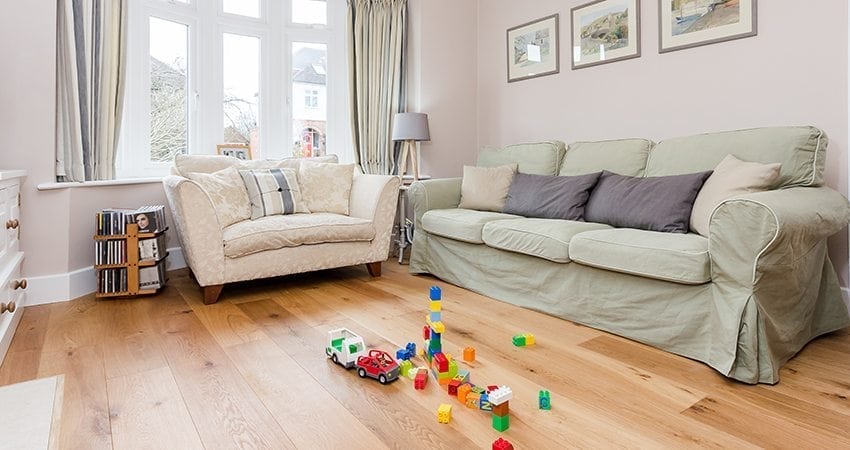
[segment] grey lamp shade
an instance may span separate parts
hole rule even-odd
[[[428,116],[424,113],[397,113],[394,118],[392,134],[392,140],[403,140],[426,141],[430,140],[430,136],[428,122]]]

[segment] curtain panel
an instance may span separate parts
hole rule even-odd
[[[395,114],[403,110],[405,103],[405,55],[407,35],[407,0],[347,0],[348,10],[348,52],[350,76],[351,116],[355,161],[365,174],[392,174],[396,171],[395,142],[391,140],[392,121]]]
[[[127,0],[58,0],[57,19],[57,50],[56,171],[57,181],[81,181],[114,179],[117,148],[122,109],[126,62]]]

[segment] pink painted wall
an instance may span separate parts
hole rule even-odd
[[[641,58],[571,71],[570,8],[587,2],[583,0],[538,0],[530,3],[510,0],[478,1],[477,30],[478,144],[497,146],[524,141],[559,139],[566,142],[639,136],[655,140],[696,133],[761,126],[810,124],[822,128],[830,135],[826,174],[827,184],[842,193],[848,193],[848,3],[843,1],[812,2],[802,9],[799,2],[758,1],[758,36],[664,54],[658,54],[658,7],[655,1],[641,1]],[[508,84],[506,80],[505,29],[554,13],[560,13],[560,45],[561,69],[559,74]],[[848,244],[846,231],[830,239],[830,253],[844,286],[848,285]],[[471,158],[466,154],[456,157],[456,165]],[[422,84],[423,93],[430,87]]]

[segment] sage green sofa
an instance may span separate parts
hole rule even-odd
[[[519,172],[543,175],[576,175],[607,170],[629,176],[663,176],[711,170],[730,152],[742,160],[782,164],[780,176],[772,190],[727,199],[712,212],[708,236],[654,232],[583,222],[528,218],[499,213],[459,209],[461,179],[435,179],[414,183],[408,192],[415,214],[415,235],[409,270],[414,273],[429,273],[451,283],[494,298],[636,340],[705,363],[726,376],[747,383],[778,383],[780,367],[815,337],[850,325],[834,270],[827,254],[826,239],[844,228],[850,220],[850,206],[843,196],[822,183],[827,136],[815,127],[775,127],[713,133],[653,142],[643,139],[572,143],[548,142],[481,150],[478,166],[492,166],[517,162]]]

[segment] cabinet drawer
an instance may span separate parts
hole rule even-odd
[[[21,280],[20,273],[22,258],[19,254],[14,260],[10,262],[11,270],[7,267],[0,267],[0,273],[3,278],[0,281],[0,303],[8,304],[13,301],[16,307],[14,312],[5,312],[0,315],[0,364],[5,355],[13,337],[16,328],[21,316],[23,315],[24,304],[26,300],[25,289],[19,288],[14,290],[15,282]]]

